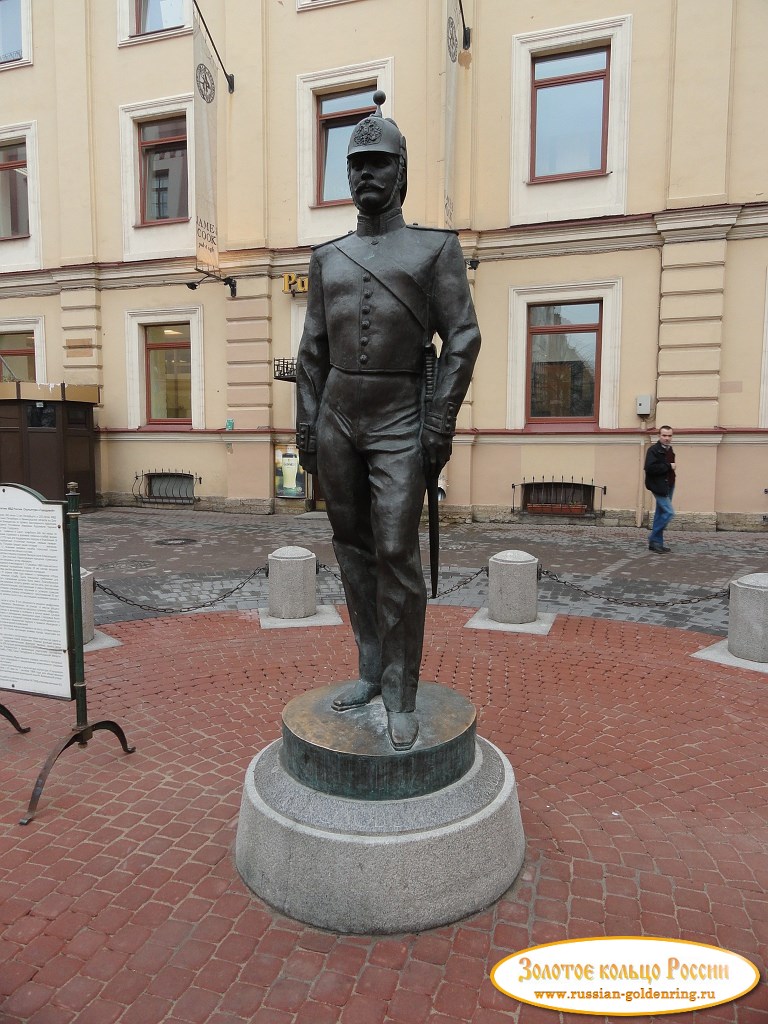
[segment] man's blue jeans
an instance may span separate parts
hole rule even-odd
[[[668,496],[663,496],[655,495],[656,505],[655,513],[649,538],[649,546],[663,546],[664,542],[663,537],[663,531],[675,514],[672,504],[672,499],[674,488],[670,488]]]

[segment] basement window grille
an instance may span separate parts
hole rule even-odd
[[[535,477],[529,481],[523,480],[521,485],[512,484],[513,496],[512,512],[521,511],[526,515],[584,517],[594,517],[602,515],[602,499],[607,490],[605,486],[597,485],[592,481],[586,482],[582,479],[578,481],[564,478],[547,480],[543,477],[539,481]],[[514,503],[519,490],[519,504],[517,510]]]
[[[190,472],[162,470],[136,472],[132,490],[135,498],[140,504],[173,505],[192,505],[201,499],[194,494],[195,484],[202,484],[202,478]]]

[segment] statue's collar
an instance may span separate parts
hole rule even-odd
[[[397,208],[378,216],[371,216],[362,213],[358,213],[357,235],[361,237],[367,237],[384,234],[405,226],[404,220],[401,209]]]

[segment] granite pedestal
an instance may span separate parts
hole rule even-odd
[[[283,717],[283,736],[256,755],[246,774],[236,844],[236,865],[247,886],[264,900],[287,915],[313,925],[345,933],[375,934],[423,930],[456,920],[489,906],[510,887],[522,865],[525,845],[514,774],[506,756],[493,745],[475,735],[475,708],[454,690],[432,683],[419,684],[416,709],[420,724],[419,737],[411,751],[394,752],[386,733],[386,712],[379,697],[364,707],[340,713],[331,710],[332,699],[349,683],[340,683],[304,694],[287,704]]]

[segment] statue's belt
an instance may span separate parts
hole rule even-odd
[[[350,235],[332,244],[341,252],[370,275],[400,301],[413,316],[425,332],[425,345],[429,342],[428,330],[429,318],[429,299],[427,294],[419,283],[406,268],[392,260],[383,253],[372,249],[371,245],[356,235]]]

